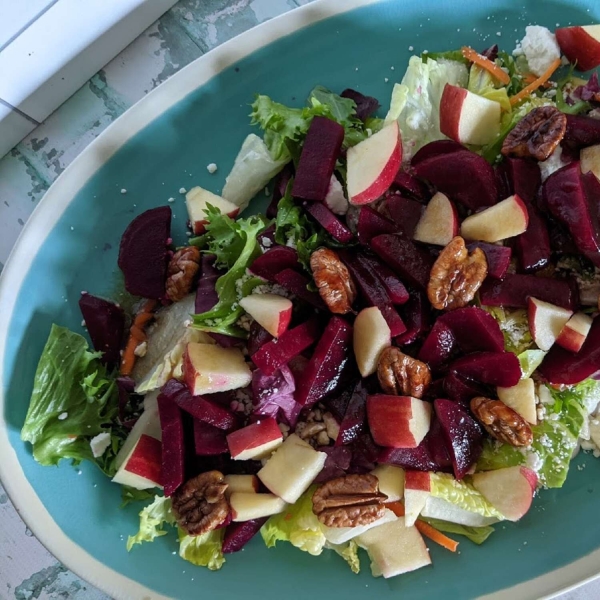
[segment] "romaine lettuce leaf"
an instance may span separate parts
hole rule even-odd
[[[21,439],[33,444],[33,456],[42,466],[55,465],[64,458],[95,461],[90,445],[91,438],[102,432],[109,431],[118,410],[118,394],[115,379],[109,375],[99,358],[102,354],[89,351],[87,341],[80,335],[60,326],[53,325],[36,370],[33,390],[28,411],[21,433]]]
[[[122,485],[121,490],[121,497],[122,501],[120,507],[120,508],[124,508],[131,503],[149,500],[155,496],[154,490],[139,490],[128,486]]]
[[[512,107],[510,103],[506,88],[497,84],[497,80],[493,77],[491,73],[475,64],[473,64],[470,69],[467,89],[472,92],[490,100],[498,102],[501,106],[503,111],[508,113],[512,112]]]
[[[130,552],[134,545],[146,542],[152,542],[155,538],[166,535],[168,532],[164,530],[164,525],[170,525],[174,526],[176,521],[172,510],[170,498],[155,496],[154,501],[143,509],[139,514],[140,518],[140,528],[137,534],[128,537],[126,549]]]
[[[547,352],[537,349],[530,349],[520,353],[517,357],[519,361],[522,373],[522,378],[529,378],[539,366],[542,362]]]
[[[179,552],[179,556],[185,560],[197,566],[201,566],[206,567],[210,570],[219,570],[225,562],[225,560],[222,550],[222,546],[225,529],[223,528],[217,529],[198,536],[191,536],[186,534],[186,532],[179,528],[178,533],[178,537],[180,545]]]
[[[471,541],[479,545],[486,541],[489,536],[495,531],[492,526],[472,527],[450,522],[432,518],[420,517],[419,519],[426,522],[436,529],[442,532],[465,536]]]
[[[431,495],[456,505],[464,509],[485,517],[492,517],[500,519],[504,519],[503,515],[498,511],[469,483],[465,480],[458,481],[451,475],[443,473],[431,473]]]
[[[524,352],[534,345],[530,332],[527,311],[520,309],[510,309],[498,307],[486,306],[481,306],[496,319],[504,336],[505,350],[514,353],[518,355]]]
[[[335,544],[327,543],[325,547],[334,551],[347,562],[353,573],[358,574],[360,571],[360,559],[358,555],[358,546],[354,540],[350,540],[344,544]]]

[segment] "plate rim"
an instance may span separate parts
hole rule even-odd
[[[250,29],[216,47],[193,61],[138,101],[110,125],[80,153],[51,186],[34,210],[18,238],[0,275],[0,457],[0,480],[19,515],[46,549],[63,564],[78,576],[116,599],[165,600],[170,598],[114,570],[92,556],[67,536],[50,515],[26,477],[8,437],[8,427],[4,415],[4,369],[8,332],[21,287],[41,247],[52,230],[81,189],[94,175],[125,143],[161,115],[230,66],[273,42],[320,21],[383,0],[314,0],[309,4],[298,7]],[[513,600],[539,598],[553,598],[600,577],[600,547],[587,555],[553,571],[505,589],[483,596],[480,600]]]

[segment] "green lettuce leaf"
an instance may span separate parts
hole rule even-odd
[[[260,531],[262,537],[268,549],[274,547],[278,541],[289,542],[294,546],[315,556],[320,555],[327,542],[320,523],[312,509],[312,496],[316,488],[313,486],[294,504],[287,507],[282,513],[272,516],[263,526]]]
[[[130,504],[135,502],[139,502],[148,500],[154,497],[155,495],[154,491],[150,490],[139,490],[128,486],[122,485],[121,490],[121,497],[122,501],[120,507],[120,508],[124,508]]]
[[[520,353],[517,357],[521,366],[522,378],[529,378],[539,366],[542,362],[547,352],[537,349],[531,349]]]
[[[534,345],[530,332],[527,311],[522,309],[508,309],[499,307],[483,306],[483,308],[495,318],[499,325],[504,337],[505,349],[510,352],[519,355],[529,349]]]
[[[128,551],[131,551],[134,545],[146,542],[152,542],[155,538],[163,536],[169,533],[164,529],[164,525],[170,525],[174,527],[176,520],[172,510],[170,498],[156,496],[153,502],[147,506],[139,513],[140,519],[140,527],[138,533],[133,536],[129,536],[126,545]]]
[[[443,473],[431,473],[431,495],[456,505],[464,509],[478,514],[485,517],[492,517],[504,519],[503,515],[492,506],[468,481],[464,480],[458,481],[451,475]]]
[[[69,458],[76,461],[87,460],[95,461],[90,446],[90,439],[100,433],[110,430],[112,420],[116,417],[118,409],[118,394],[114,378],[109,375],[99,359],[102,354],[89,351],[87,341],[80,335],[60,326],[53,325],[37,367],[30,404],[21,434],[22,440],[32,443],[34,458],[42,465],[56,465],[62,458]]]
[[[489,536],[496,530],[491,526],[475,527],[467,526],[442,520],[432,518],[420,517],[419,519],[429,524],[433,527],[441,532],[464,536],[474,543],[479,545],[486,541]]]
[[[191,536],[186,534],[186,532],[179,528],[178,532],[180,545],[179,552],[179,556],[185,560],[197,566],[201,566],[206,567],[210,570],[219,570],[225,562],[225,560],[222,550],[223,539],[225,528],[221,528],[198,536]]]
[[[490,100],[498,102],[501,106],[503,111],[510,113],[512,112],[512,107],[510,103],[506,88],[497,84],[497,81],[488,70],[482,68],[475,64],[473,64],[470,69],[467,89],[472,92]]]
[[[347,562],[353,573],[358,574],[360,571],[360,559],[358,555],[358,546],[354,540],[351,540],[344,544],[335,544],[327,543],[325,547],[334,551]]]
[[[421,56],[422,61],[425,62],[432,59],[438,61],[445,60],[450,61],[454,61],[460,63],[464,65],[468,65],[469,63],[468,59],[465,58],[460,49],[455,50],[440,52],[433,52],[423,53]]]
[[[202,237],[204,246],[207,252],[216,256],[217,265],[229,270],[216,281],[216,289],[219,299],[218,303],[209,311],[199,314],[193,315],[192,327],[203,331],[243,338],[248,334],[236,323],[245,312],[239,305],[239,300],[252,292],[253,288],[265,282],[261,278],[246,275],[247,268],[260,253],[260,249],[257,236],[268,226],[268,222],[258,215],[243,219],[233,220],[210,205],[207,212],[209,222],[206,227],[206,232]]]

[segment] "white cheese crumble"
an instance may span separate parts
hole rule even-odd
[[[217,170],[218,168],[216,164],[217,163],[211,163],[206,166],[207,170],[210,174],[214,174]]]
[[[67,419],[68,417],[68,413],[66,412],[62,412],[64,413],[59,414],[57,418],[59,419],[57,420],[63,421]]]
[[[111,436],[110,432],[102,432],[91,439],[90,444],[91,449],[94,457],[96,458],[101,457],[110,445],[111,443]]]
[[[187,192],[186,188],[182,187],[179,189],[179,193],[182,194],[186,194]]]
[[[121,194],[125,194],[127,193],[127,189],[123,188],[121,190]]]
[[[175,198],[171,197],[169,198],[168,198],[167,202],[171,203],[175,202]]]
[[[551,31],[544,27],[535,25],[526,27],[526,34],[512,54],[516,56],[524,54],[531,70],[535,75],[540,76],[546,71],[555,60],[561,56],[560,49],[555,36]]]
[[[547,160],[539,163],[541,174],[542,181],[544,181],[553,173],[564,166],[565,163],[562,160],[562,147],[559,145],[550,156]]]
[[[137,346],[134,351],[134,355],[138,357],[143,357],[146,355],[147,351],[147,341],[144,341]]]

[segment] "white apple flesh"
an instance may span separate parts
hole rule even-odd
[[[397,520],[398,518],[393,511],[385,508],[384,515],[379,519],[366,525],[360,525],[353,527],[344,527],[338,528],[321,525],[321,528],[326,539],[329,543],[338,545],[343,544],[375,527]]]
[[[112,480],[113,482],[140,490],[161,487],[162,451],[162,442],[150,435],[142,434],[139,438],[130,452],[123,461]]]
[[[371,203],[387,191],[400,167],[402,159],[402,145],[398,122],[393,121],[378,132],[347,150],[347,187],[350,204],[361,205]]]
[[[186,203],[190,224],[194,234],[198,235],[204,232],[206,223],[208,222],[206,213],[207,205],[209,204],[220,210],[222,214],[235,218],[239,212],[240,208],[228,200],[196,185],[186,193]]]
[[[522,234],[527,230],[529,219],[527,208],[517,194],[509,197],[493,206],[466,218],[461,225],[461,236],[467,240],[488,242],[492,243],[497,242]]]
[[[399,501],[403,498],[404,490],[404,470],[400,467],[387,464],[380,464],[370,473],[378,478],[380,492],[387,496],[386,502],[392,502]]]
[[[569,310],[529,296],[528,303],[528,315],[530,332],[534,341],[541,350],[548,351],[552,346],[571,317],[573,313]]]
[[[473,474],[472,481],[474,487],[507,519],[511,521],[517,521],[529,511],[538,482],[537,474],[529,468],[521,466],[516,466]]]
[[[497,137],[500,127],[501,107],[499,103],[485,98],[460,87],[446,83],[440,102],[440,129],[443,134],[457,142],[465,144],[484,145],[489,143]]]
[[[283,435],[279,428],[275,419],[268,417],[235,431],[227,435],[227,441],[231,456],[235,460],[256,460],[264,458],[268,456],[283,443]]]
[[[596,177],[600,179],[600,144],[591,146],[581,149],[580,154],[580,162],[581,172],[584,173],[592,172]]]
[[[391,345],[391,331],[386,321],[378,307],[369,307],[361,310],[355,319],[353,333],[353,344],[354,352],[357,364],[362,377],[366,377],[374,373],[377,368],[377,364],[380,355],[383,350]]]
[[[565,349],[574,352],[578,352],[583,345],[591,327],[592,323],[592,318],[584,313],[578,312],[573,315],[565,325],[556,339],[556,343]]]
[[[226,494],[230,495],[235,492],[252,493],[258,493],[259,485],[259,481],[256,475],[234,474],[225,475],[225,482],[227,485]]]
[[[493,517],[484,517],[477,513],[466,510],[454,504],[440,498],[429,496],[421,512],[421,516],[459,524],[471,527],[484,527],[498,522],[498,519]]]
[[[523,378],[515,386],[509,387],[497,387],[497,394],[499,399],[525,419],[529,423],[533,425],[537,424],[536,400],[535,393],[535,384],[532,378]]]
[[[405,506],[405,518],[407,527],[413,525],[423,509],[427,500],[431,494],[431,480],[430,473],[421,471],[407,470],[405,474],[404,502]]]
[[[413,239],[420,242],[436,245],[446,246],[458,233],[459,224],[457,211],[453,204],[444,193],[438,192],[433,197],[428,204],[416,227]]]
[[[274,294],[251,294],[243,298],[239,301],[239,305],[256,321],[273,336],[277,338],[283,334],[287,329],[291,320],[293,306],[291,301],[287,298]]]
[[[235,522],[242,522],[271,516],[283,512],[288,504],[276,495],[268,493],[261,493],[235,492],[230,495],[229,501],[232,512],[232,520]]]

